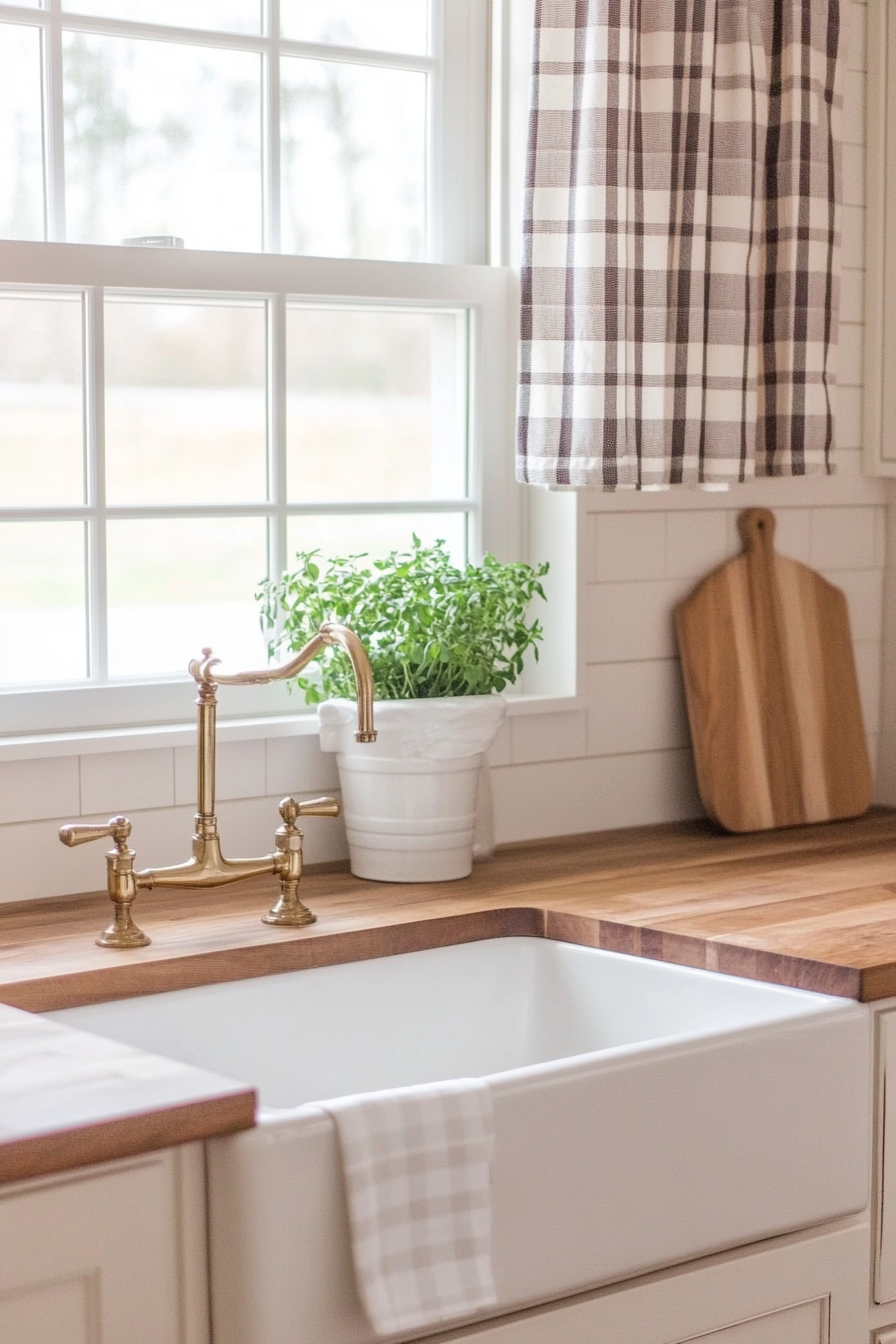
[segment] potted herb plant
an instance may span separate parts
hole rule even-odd
[[[352,671],[336,649],[328,649],[312,673],[296,678],[308,704],[318,704],[322,750],[337,753],[352,871],[358,876],[386,881],[433,881],[460,878],[470,873],[478,775],[483,756],[500,728],[506,706],[500,693],[521,674],[528,649],[537,657],[541,625],[528,617],[531,600],[545,596],[540,581],[549,566],[501,562],[487,554],[481,564],[454,565],[443,540],[425,547],[415,535],[412,548],[377,561],[358,554],[323,561],[318,551],[297,553],[295,569],[259,588],[262,625],[269,633],[270,656],[301,648],[325,619],[348,623],[366,645],[376,685],[375,721],[378,735],[375,744],[355,743]]]

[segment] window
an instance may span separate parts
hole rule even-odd
[[[445,536],[456,554],[516,550],[514,518],[497,504],[509,471],[488,457],[486,443],[502,451],[507,430],[508,274],[480,264],[485,258],[487,4],[482,0],[381,0],[338,0],[78,0],[77,7],[4,4],[0,25],[0,238],[0,374],[0,732],[183,718],[182,668],[207,643],[233,667],[265,660],[253,596],[258,580],[287,566],[296,549],[385,551],[418,536]],[[280,687],[241,698],[242,714],[276,706]]]

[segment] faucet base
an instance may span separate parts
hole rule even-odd
[[[130,921],[128,927],[119,927],[115,922],[94,940],[97,946],[108,948],[128,949],[150,945],[152,940],[137,926]]]
[[[300,904],[297,910],[280,910],[275,905],[267,914],[262,917],[262,922],[273,925],[281,926],[302,927],[316,922],[316,916],[306,907]]]
[[[316,917],[297,897],[297,882],[288,884],[287,889],[282,891],[280,896],[274,905],[262,919],[264,923],[278,926],[299,927],[306,926],[316,921]]]

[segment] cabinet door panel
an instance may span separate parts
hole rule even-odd
[[[0,1342],[12,1344],[204,1344],[207,1340],[207,1306],[197,1291],[190,1302],[186,1216],[180,1196],[184,1158],[178,1151],[166,1151],[127,1161],[107,1164],[0,1189]]]
[[[827,1326],[828,1315],[826,1298],[814,1301],[733,1325],[722,1330],[692,1338],[687,1344],[826,1344],[829,1337]]]
[[[878,1021],[878,1116],[879,1136],[877,1149],[878,1165],[876,1176],[877,1239],[875,1262],[874,1300],[879,1304],[896,1300],[896,1010],[880,1014]]]
[[[470,1344],[856,1344],[867,1339],[867,1223],[855,1223],[830,1232],[799,1234],[707,1260],[543,1308],[437,1336],[441,1344],[463,1340]]]
[[[102,1344],[98,1326],[98,1285],[95,1275],[91,1274],[52,1283],[38,1284],[26,1289],[0,1294],[0,1340],[14,1341],[18,1344]]]

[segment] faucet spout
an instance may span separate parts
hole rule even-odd
[[[343,648],[351,661],[356,687],[358,711],[358,727],[355,739],[360,742],[372,742],[376,740],[373,718],[374,684],[372,671],[367,653],[359,637],[348,627],[336,622],[325,622],[300,651],[284,664],[263,669],[234,673],[220,672],[220,660],[213,657],[210,649],[203,649],[203,658],[191,660],[188,669],[202,692],[205,688],[212,692],[217,685],[252,685],[265,684],[294,677],[327,646],[337,645]]]
[[[377,736],[373,721],[374,683],[368,655],[358,635],[347,627],[336,623],[324,623],[318,633],[327,645],[339,645],[345,650],[352,664],[356,686],[358,717],[358,727],[354,738],[360,743],[373,743]]]

